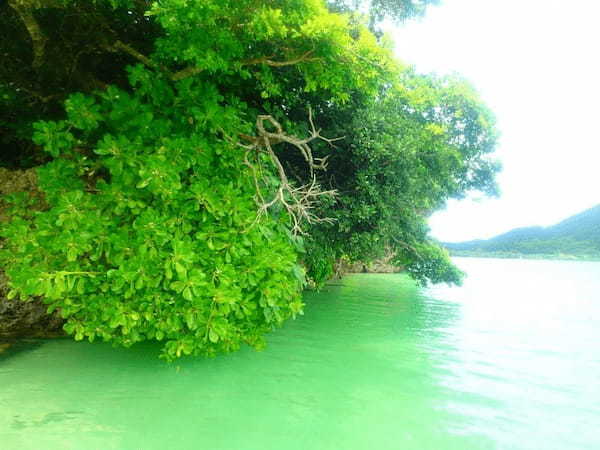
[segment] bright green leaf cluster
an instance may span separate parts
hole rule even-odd
[[[67,321],[64,329],[78,339],[102,339],[127,346],[146,339],[165,341],[164,356],[169,359],[189,354],[209,354],[237,349],[243,342],[260,348],[264,333],[303,310],[299,295],[304,277],[297,263],[297,252],[283,225],[268,217],[256,223],[255,187],[237,148],[211,135],[210,128],[243,128],[235,111],[211,114],[210,108],[223,109],[218,103],[198,105],[191,122],[176,100],[167,98],[157,107],[148,98],[112,88],[94,98],[75,94],[67,101],[68,120],[58,123],[37,123],[35,139],[57,158],[38,170],[39,184],[46,197],[47,208],[26,219],[17,213],[1,234],[10,243],[3,253],[11,262],[7,270],[13,289],[11,296],[43,296],[51,311],[58,307]]]

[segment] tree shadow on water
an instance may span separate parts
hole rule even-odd
[[[4,339],[0,338],[0,363],[8,359],[26,352],[32,351],[44,345],[46,341],[42,339]]]

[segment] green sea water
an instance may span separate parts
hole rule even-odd
[[[141,449],[396,449],[441,450],[500,449],[600,449],[600,263],[459,258],[455,260],[469,275],[463,287],[418,288],[405,275],[354,274],[306,296],[305,315],[269,335],[269,347],[260,353],[249,349],[214,359],[188,359],[169,365],[157,359],[158,345],[148,344],[121,350],[102,343],[78,343],[64,339],[17,346],[0,357],[0,449]]]

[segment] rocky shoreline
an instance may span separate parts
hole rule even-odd
[[[8,289],[6,275],[0,269],[0,341],[5,341],[17,338],[32,338],[55,337],[64,334],[62,327],[64,321],[57,310],[51,314],[47,314],[47,306],[39,299],[33,298],[26,301],[12,300],[7,299]],[[7,218],[5,214],[6,206],[1,200],[2,196],[18,192],[37,192],[35,171],[31,169],[27,170],[10,170],[0,167],[0,227]],[[0,239],[0,248],[3,243]]]
[[[403,267],[392,265],[391,262],[393,255],[389,255],[385,257],[370,263],[357,262],[353,263],[349,263],[344,260],[339,260],[335,266],[335,270],[336,278],[342,278],[345,274],[358,273],[399,273],[403,271]]]
[[[5,275],[0,271],[0,342],[16,338],[34,338],[55,337],[64,335],[62,328],[64,321],[58,312],[56,311],[51,314],[47,314],[47,306],[39,299],[34,298],[27,301],[9,300],[6,297],[7,291]]]

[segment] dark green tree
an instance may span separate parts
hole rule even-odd
[[[386,17],[397,23],[401,23],[411,18],[423,16],[429,6],[439,4],[441,0],[328,0],[328,4],[332,10],[342,12],[355,12],[365,14],[368,18],[369,26],[371,30],[380,34],[377,28]]]

